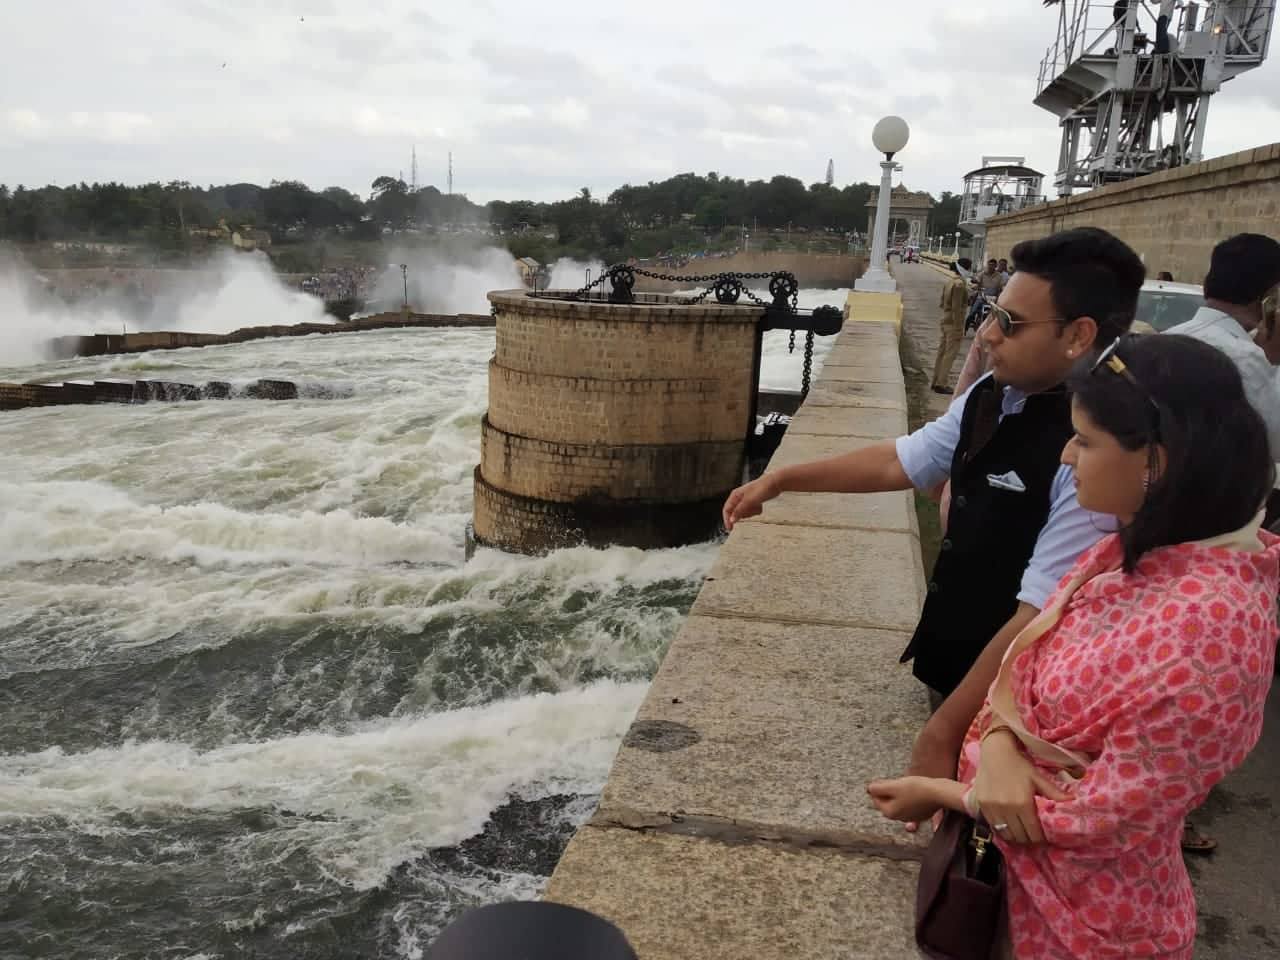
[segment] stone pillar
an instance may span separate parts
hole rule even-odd
[[[635,304],[591,303],[533,297],[523,290],[490,293],[496,312],[496,346],[489,373],[489,408],[482,425],[481,463],[475,474],[475,534],[478,542],[518,552],[536,553],[578,543],[665,547],[707,540],[717,533],[723,499],[741,481],[751,414],[759,306],[679,305],[674,297],[640,294]]]

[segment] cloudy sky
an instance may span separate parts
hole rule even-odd
[[[599,196],[618,186],[695,170],[755,178],[784,172],[812,183],[834,158],[837,184],[877,175],[869,131],[880,115],[897,112],[912,124],[911,143],[900,156],[907,185],[936,192],[958,189],[960,176],[986,153],[1022,155],[1047,173],[1056,165],[1058,134],[1055,117],[1032,106],[1038,64],[1052,38],[1058,15],[1035,0],[988,2],[817,0],[603,4],[564,0],[460,0],[450,6],[428,0],[133,0],[125,5],[89,0],[0,0],[8,43],[0,68],[0,183],[186,179],[201,184],[298,178],[315,187],[340,185],[366,195],[375,176],[409,171],[410,147],[417,145],[420,182],[444,186],[447,152],[454,154],[455,189],[475,199],[560,199],[587,185]],[[1280,60],[1280,56],[1227,86],[1213,103],[1205,153],[1216,155],[1280,140]]]

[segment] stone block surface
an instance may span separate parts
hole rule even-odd
[[[901,378],[894,382],[870,382],[859,380],[836,380],[831,378],[821,377],[814,385],[805,401],[807,405],[820,406],[857,406],[907,410],[906,394]]]
[[[812,406],[804,406],[794,418],[787,430],[787,437],[802,435],[845,437],[861,437],[878,439],[893,438],[907,433],[908,422],[906,411],[895,408]]]
[[[566,503],[585,498],[607,498],[617,500],[688,500],[723,497],[741,481],[744,450],[741,438],[725,443],[653,444],[620,445],[556,443],[510,434],[493,427],[486,418],[481,425],[481,467],[484,478],[499,489],[516,495]]]
[[[898,661],[910,632],[768,623],[746,620],[692,616],[672,646],[619,753],[601,801],[597,819],[625,823],[651,816],[729,823],[752,835],[800,837],[873,850],[916,850],[922,841],[879,815],[865,796],[865,784],[876,777],[899,775],[907,765],[914,736],[927,718],[925,690]],[[647,731],[685,730],[685,740],[655,743]]]
[[[607,380],[559,377],[510,370],[492,361],[489,366],[489,423],[507,433],[551,442],[577,444],[662,444],[736,441],[745,436],[751,411],[751,368],[731,371],[720,378]]]
[[[826,382],[843,382],[847,381],[873,383],[895,383],[903,381],[901,370],[885,369],[884,365],[876,363],[867,356],[858,357],[855,363],[835,362],[829,355],[821,370],[821,381]],[[836,359],[843,360],[844,356]]]
[[[697,614],[907,630],[914,630],[922,600],[923,580],[910,534],[791,526],[747,521],[738,526],[723,547],[692,609]]]
[[[911,492],[895,491],[870,494],[839,494],[785,493],[767,504],[760,519],[768,523],[872,529],[906,532],[919,535]],[[767,473],[791,465],[844,454],[881,441],[873,438],[816,436],[801,434],[791,435],[790,431],[770,462]]]
[[[727,846],[708,839],[586,827],[574,837],[548,887],[545,898],[595,911],[621,927],[642,960],[745,960],[749,958],[812,960],[906,960],[917,956],[911,936],[917,865],[881,859],[854,859],[835,851],[813,850],[798,852],[771,846]]]

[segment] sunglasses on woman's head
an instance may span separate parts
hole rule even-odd
[[[1090,375],[1095,375],[1104,368],[1120,376],[1143,395],[1155,413],[1157,429],[1159,424],[1160,410],[1159,406],[1148,390],[1141,384],[1119,355],[1118,350],[1124,338],[1117,338],[1100,353],[1090,369]]]

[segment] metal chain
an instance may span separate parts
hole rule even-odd
[[[585,299],[592,289],[603,284],[609,277],[608,269],[606,267],[596,279],[586,284],[575,292],[570,299]]]
[[[770,305],[754,293],[744,281],[759,280],[771,281],[777,274],[773,272],[730,272],[702,275],[684,275],[660,273],[638,267],[630,267],[633,274],[665,282],[694,285],[707,284],[699,294],[679,299],[683,305],[694,305],[702,303],[714,291],[716,282],[724,280],[735,280],[741,282],[741,293],[756,305],[766,306]],[[603,285],[610,277],[610,268],[605,268],[597,278],[574,291],[568,298],[574,300],[589,300],[591,291]],[[790,297],[792,313],[798,311],[798,284]]]
[[[813,353],[815,340],[815,333],[811,330],[807,333],[804,351],[801,397],[806,398],[810,388]],[[794,330],[791,336],[794,342]]]
[[[680,302],[684,305],[695,305],[704,302],[709,295],[714,292],[716,282],[722,280],[769,280],[774,274],[766,272],[729,272],[707,275],[682,275],[658,273],[637,267],[632,267],[634,274],[665,282],[692,284],[708,284],[697,296],[681,298]],[[765,307],[765,302],[755,295],[746,284],[741,283],[741,292],[754,303]]]

